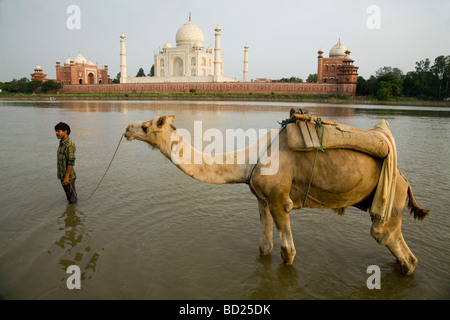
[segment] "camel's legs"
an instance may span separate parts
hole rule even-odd
[[[265,202],[259,201],[258,200],[259,215],[260,213],[261,231],[259,244],[259,248],[262,255],[269,255],[273,247],[273,219],[270,212],[269,208]]]
[[[401,232],[399,233],[392,242],[386,245],[391,252],[396,258],[397,262],[400,266],[402,273],[408,275],[412,275],[418,262],[418,260],[411,251],[405,241]]]
[[[415,268],[418,262],[417,259],[411,251],[405,241],[402,234],[401,227],[408,186],[407,182],[399,175],[397,181],[395,197],[395,201],[389,221],[384,224],[380,222],[378,217],[374,217],[372,225],[371,234],[380,244],[384,244],[391,252],[395,257],[401,268],[402,273],[409,275],[413,274]]]
[[[291,231],[289,212],[285,212],[285,206],[270,205],[270,211],[276,226],[279,233],[281,244],[281,255],[285,264],[292,264],[295,256],[296,252]]]

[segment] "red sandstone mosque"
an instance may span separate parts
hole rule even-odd
[[[344,46],[339,39],[338,43],[332,47],[329,53],[329,58],[325,58],[322,56],[323,52],[321,48],[318,52],[318,62],[317,79],[318,83],[357,83],[357,73],[358,67],[353,65],[354,61],[347,47]]]
[[[61,65],[59,59],[56,63],[56,75],[57,81],[64,85],[83,84],[105,84],[111,82],[108,75],[108,66],[104,64],[103,68],[99,68],[95,63],[90,60],[88,60],[79,52],[77,56],[73,60],[69,57],[65,60],[64,65]]]
[[[47,79],[47,74],[43,74],[43,69],[39,66],[35,66],[34,72],[31,76],[31,80],[39,80],[44,82],[51,80],[66,85],[96,84],[106,84],[112,82],[108,74],[108,66],[104,64],[103,68],[99,68],[95,63],[90,60],[88,60],[79,52],[77,56],[73,59],[68,57],[62,66],[59,60],[56,61],[56,79]]]

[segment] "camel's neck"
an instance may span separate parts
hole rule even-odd
[[[253,147],[248,148],[233,152],[212,154],[202,153],[191,146],[184,138],[180,138],[177,143],[167,139],[161,145],[159,150],[181,170],[190,176],[201,181],[218,184],[237,183],[244,183],[248,181],[250,174],[255,163],[249,160]]]

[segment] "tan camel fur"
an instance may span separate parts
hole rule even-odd
[[[381,159],[357,151],[341,149],[332,149],[317,153],[314,175],[309,191],[305,199],[315,155],[315,151],[301,152],[292,151],[288,146],[285,129],[278,137],[279,143],[278,148],[271,148],[267,152],[278,156],[279,165],[277,174],[267,175],[261,174],[261,169],[270,165],[259,162],[252,173],[254,164],[247,161],[243,164],[212,163],[192,164],[182,163],[176,164],[178,168],[190,176],[204,182],[221,184],[230,183],[248,183],[251,192],[257,197],[261,224],[259,246],[260,252],[264,255],[269,255],[273,247],[273,221],[278,231],[281,242],[281,257],[286,264],[292,264],[296,253],[291,231],[289,212],[293,209],[308,208],[329,208],[342,213],[347,206],[354,206],[367,212],[379,179],[382,163]],[[395,202],[388,222],[382,223],[377,216],[372,216],[371,234],[377,242],[386,246],[396,258],[403,274],[412,275],[418,261],[406,244],[401,231],[402,216],[406,198],[409,197],[409,208],[415,219],[421,220],[428,214],[428,210],[421,209],[415,199],[410,185],[406,178],[398,171],[395,195]],[[148,121],[130,123],[123,135],[129,140],[139,140],[159,149],[170,161],[172,149],[181,147],[191,151],[191,158],[197,152],[182,137],[173,142],[173,134],[176,129],[173,124],[175,116],[160,116]],[[270,133],[259,139],[267,139],[267,146],[274,138]],[[246,151],[246,159],[248,159],[250,145]],[[223,154],[224,160],[227,154]]]

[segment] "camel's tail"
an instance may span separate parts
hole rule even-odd
[[[421,208],[418,204],[413,194],[411,185],[410,184],[408,180],[406,180],[408,183],[408,199],[409,197],[408,208],[410,211],[411,216],[413,213],[415,219],[419,220],[419,221],[424,219],[429,213],[429,210]]]

